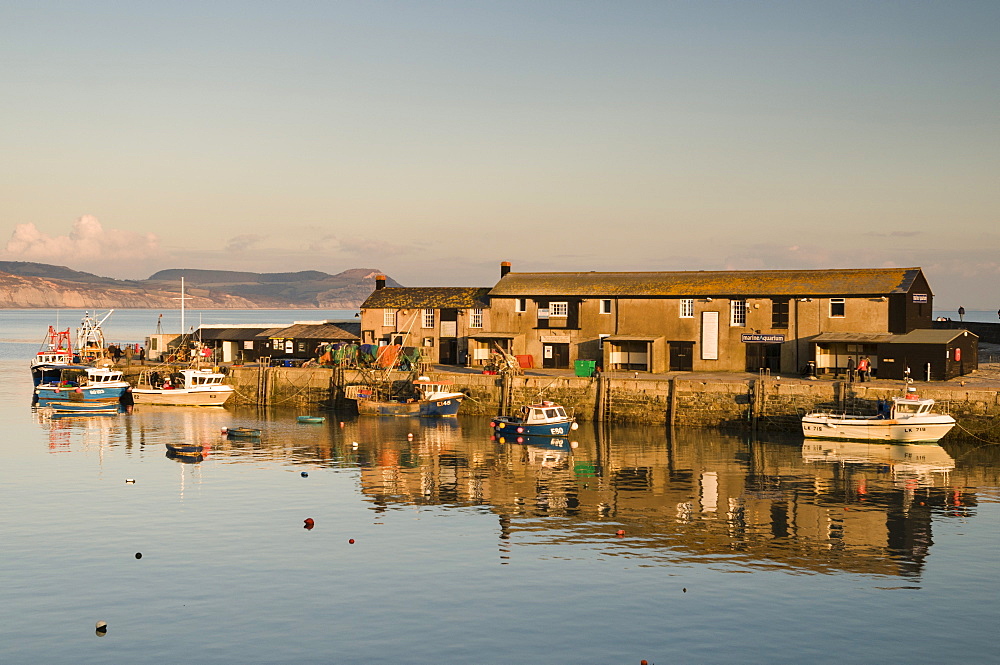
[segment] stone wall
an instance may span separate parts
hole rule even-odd
[[[543,399],[555,401],[572,410],[580,421],[601,420],[620,423],[737,429],[797,430],[802,414],[816,410],[842,410],[859,413],[875,413],[877,401],[899,395],[902,387],[840,382],[725,377],[711,378],[608,378],[605,374],[602,378],[522,376],[508,378],[513,410],[526,403]],[[228,382],[235,386],[237,404],[256,404],[262,401],[271,406],[317,406],[347,412],[353,408],[353,402],[344,399],[341,386],[363,382],[363,375],[355,370],[334,370],[322,368],[277,368],[231,367]],[[964,387],[916,383],[920,395],[938,400],[941,410],[953,414],[967,433],[998,439],[991,431],[1000,429],[1000,391],[968,389]],[[447,375],[454,389],[467,395],[462,407],[462,415],[489,417],[498,414],[504,379],[494,375],[456,373]],[[407,375],[396,372],[391,378],[401,382]]]

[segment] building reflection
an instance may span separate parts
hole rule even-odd
[[[501,561],[513,559],[521,547],[551,543],[582,544],[586,549],[640,558],[654,564],[710,561],[719,566],[782,568],[806,572],[845,571],[918,577],[933,546],[933,525],[947,519],[975,517],[978,487],[1000,486],[1000,447],[956,444],[869,444],[794,438],[757,440],[705,430],[685,430],[669,436],[660,428],[580,429],[572,439],[551,438],[516,442],[492,440],[484,419],[353,418],[340,422],[335,415],[319,426],[296,424],[294,412],[243,410],[149,409],[102,420],[68,421],[44,420],[53,450],[67,449],[70,433],[104,445],[124,445],[131,453],[164,456],[166,443],[197,442],[211,447],[205,464],[271,461],[310,468],[348,469],[359,476],[361,494],[377,515],[401,506],[478,507],[496,514]],[[219,432],[225,426],[260,427],[262,436],[253,440],[229,440]]]

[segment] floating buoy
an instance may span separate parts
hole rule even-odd
[[[127,484],[133,484],[135,483],[135,479],[133,479],[129,478],[125,480],[126,485]]]
[[[687,591],[686,587],[684,588],[683,589],[683,593],[686,593]]]
[[[106,635],[108,629],[107,627],[107,623],[103,621],[97,621],[96,624],[96,629],[95,631],[97,636],[102,636]]]
[[[619,529],[616,533],[617,536],[620,537],[624,537],[625,533],[625,530],[623,529]]]
[[[142,554],[139,552],[138,551],[135,555],[135,557],[137,560],[142,558]]]
[[[300,474],[303,478],[308,477],[308,473],[304,471]]]
[[[352,538],[350,539],[349,540],[349,544],[354,544],[355,542],[356,541]]]
[[[306,518],[304,521],[304,528],[308,530],[311,530],[314,526],[314,520],[311,518]]]
[[[358,442],[354,441],[353,443],[352,441],[352,447],[354,448],[358,448],[359,445]]]
[[[344,421],[340,421],[339,424],[339,425],[342,429],[344,426]]]
[[[222,427],[221,430],[221,434],[225,435],[226,434],[228,433],[228,427]]]
[[[413,439],[413,435],[412,433],[408,433],[407,436],[408,439]]]

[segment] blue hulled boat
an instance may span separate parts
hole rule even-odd
[[[129,387],[121,371],[77,365],[72,365],[59,369],[58,376],[45,379],[34,388],[38,404],[44,405],[50,402],[74,402],[79,401],[118,402]]]
[[[490,422],[496,436],[514,437],[518,435],[552,437],[565,436],[579,427],[572,414],[568,414],[564,407],[551,401],[544,401],[539,403],[522,406],[519,414],[512,416],[497,416]]]

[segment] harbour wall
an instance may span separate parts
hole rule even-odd
[[[622,378],[605,375],[593,377],[514,376],[455,373],[431,377],[451,380],[453,390],[467,394],[461,414],[488,417],[517,408],[522,404],[543,399],[555,401],[571,409],[580,421],[734,429],[792,431],[799,429],[801,416],[808,411],[822,410],[875,413],[877,400],[899,396],[903,384],[851,383],[840,381],[810,381],[797,379],[718,377]],[[322,408],[350,414],[355,410],[353,402],[344,398],[344,386],[364,383],[364,376],[357,369],[232,367],[227,381],[236,388],[235,404]],[[941,410],[954,415],[966,435],[1000,440],[1000,390],[973,389],[945,384],[916,384],[921,397],[935,398]],[[407,376],[400,372],[390,378],[401,382]]]

